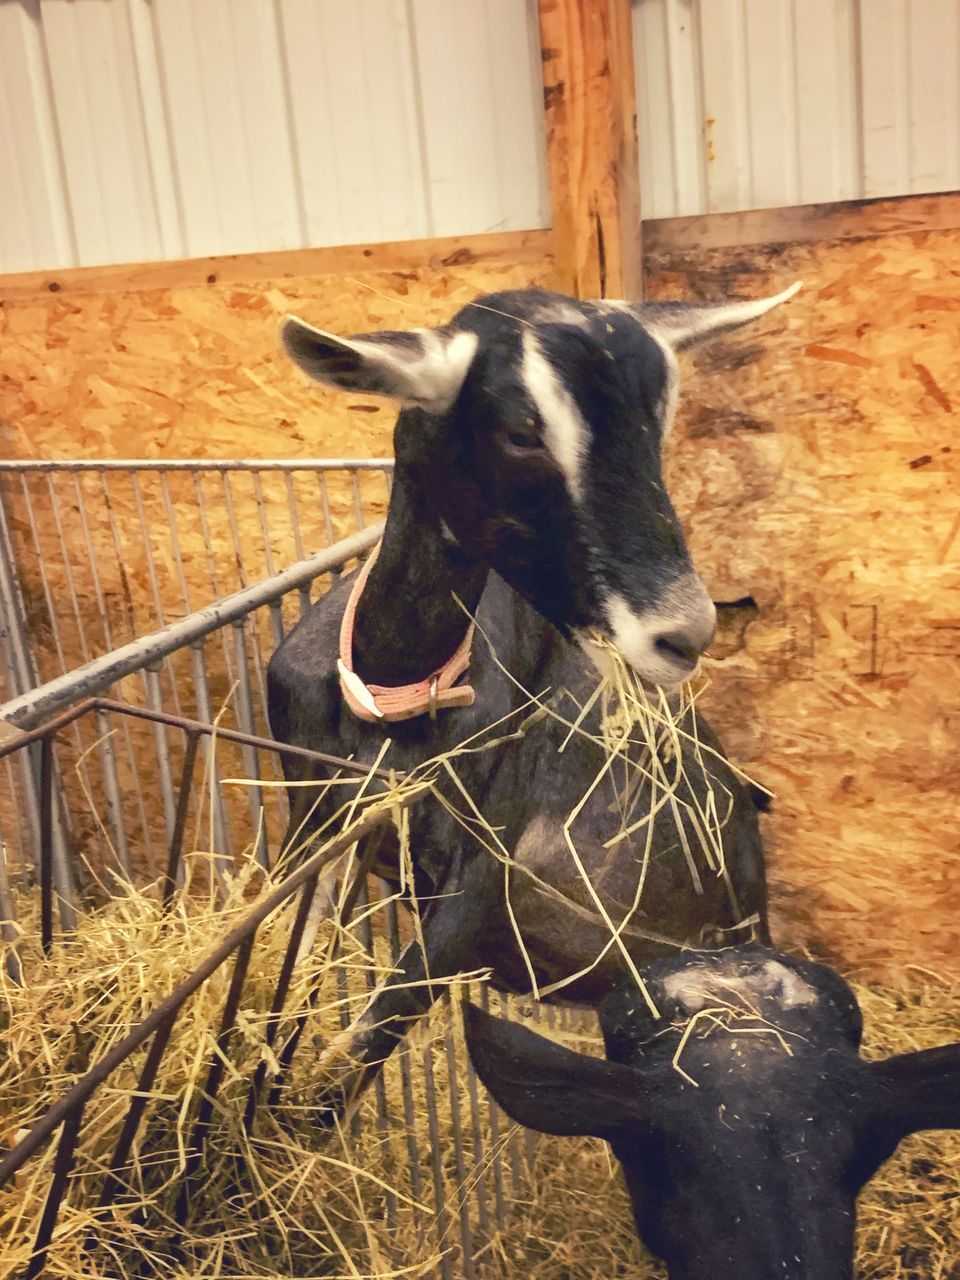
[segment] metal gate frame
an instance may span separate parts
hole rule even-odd
[[[324,574],[334,576],[376,544],[382,525],[367,526],[320,552],[37,687],[25,689],[0,707],[0,776],[14,786],[16,759],[28,795],[26,808],[41,896],[41,942],[46,951],[53,943],[53,901],[58,898],[60,928],[69,933],[75,926],[74,893],[64,839],[69,822],[60,794],[53,741],[92,720],[105,741],[108,718],[152,724],[164,801],[167,850],[162,895],[171,901],[180,860],[193,772],[202,740],[211,754],[214,728],[210,714],[193,719],[163,711],[158,664],[189,651],[193,678],[205,682],[203,641],[233,629],[240,697],[237,702],[238,729],[216,726],[216,736],[241,748],[248,778],[261,778],[261,757],[271,762],[293,749],[257,734],[254,711],[258,682],[251,673],[245,630],[253,632],[252,647],[257,658],[256,613],[269,609],[272,636],[283,600],[294,596],[303,610],[310,602],[309,585]],[[0,1164],[0,1187],[64,1124],[28,1275],[40,1274],[71,1169],[85,1104],[110,1073],[150,1039],[146,1062],[102,1187],[103,1205],[116,1193],[120,1171],[129,1155],[146,1105],[145,1094],[156,1075],[180,1008],[211,974],[233,962],[232,978],[218,1042],[226,1053],[257,928],[286,902],[301,894],[275,996],[278,1011],[271,1027],[275,1035],[314,882],[322,867],[362,834],[356,827],[315,853],[275,890],[268,894],[183,982],[43,1116]],[[440,1278],[454,1280],[454,1257],[447,1237],[455,1221],[458,1231],[459,1275],[474,1277],[474,1228],[484,1240],[507,1226],[508,1176],[514,1194],[520,1194],[535,1138],[521,1133],[486,1100],[492,1147],[485,1155],[481,1148],[481,1092],[470,1064],[459,1059],[455,1040],[448,1033],[441,1049],[449,1076],[458,1182],[467,1186],[469,1147],[474,1155],[473,1186],[455,1207],[445,1201],[431,1048],[421,1063],[430,1119],[429,1141]],[[13,606],[0,645],[8,667],[30,678],[29,634],[8,539],[0,542],[0,589]],[[116,760],[105,756],[106,809],[114,826],[120,874],[124,874],[121,806],[111,804],[111,787],[117,788]],[[145,706],[126,706],[102,695],[121,679],[139,674],[146,693]],[[195,1177],[213,1112],[205,1107],[196,1119],[189,1180]],[[14,930],[11,899],[0,877],[0,925],[9,941]],[[185,737],[179,785],[174,784],[174,760],[165,735],[171,732]],[[215,1097],[223,1064],[210,1059],[206,1091]],[[406,1143],[412,1173],[416,1170],[416,1140],[407,1116]],[[265,797],[250,787],[251,819],[262,811]],[[407,1087],[416,1064],[404,1051],[399,1060]],[[0,464],[0,470],[41,471],[50,464]],[[7,945],[7,969],[24,977],[15,949]],[[390,926],[394,950],[400,945],[395,905]],[[382,1096],[377,1096],[380,1126],[389,1124]],[[190,464],[191,469],[226,470],[230,464]],[[298,463],[266,464],[279,470],[305,467]],[[366,469],[385,471],[383,460],[370,460]],[[365,465],[339,463],[336,467],[355,473]],[[9,533],[0,502],[0,534]],[[355,763],[335,760],[337,767],[358,770]],[[330,766],[329,757],[300,751]],[[180,464],[158,464],[158,471]]]

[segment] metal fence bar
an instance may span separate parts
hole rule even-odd
[[[30,459],[0,460],[0,473],[30,473],[102,471],[119,471],[128,472],[133,469],[144,472],[258,471],[392,471],[394,464],[391,458],[340,459],[334,458],[260,459],[219,459],[212,461],[195,459],[60,459],[47,461]]]
[[[83,1104],[115,1068],[151,1037],[164,1021],[179,1010],[203,984],[264,921],[297,893],[309,879],[315,876],[381,822],[381,815],[374,811],[354,822],[348,830],[324,844],[298,866],[275,888],[254,905],[175,989],[159,1001],[140,1023],[110,1049],[36,1121],[26,1136],[0,1160],[0,1188],[45,1144],[63,1121],[78,1105]],[[411,793],[396,800],[397,809],[405,809],[422,798],[422,793]],[[275,748],[283,752],[285,745],[277,743]],[[65,716],[60,723],[68,723],[71,716]]]
[[[167,863],[161,890],[161,901],[165,913],[172,906],[174,891],[181,878],[181,862],[183,842],[189,810],[189,802],[191,794],[200,735],[195,729],[187,729],[180,787],[172,833],[170,839]]]
[[[506,1126],[505,1147],[508,1155],[513,1193],[514,1197],[519,1197],[522,1192],[522,1185],[517,1126],[497,1109],[491,1098],[491,1123],[495,1113],[498,1119],[502,1117]],[[484,1012],[490,1012],[488,984],[483,984],[480,993],[480,1005]],[[498,1178],[496,1187],[498,1200],[498,1218],[500,1209],[500,1200],[503,1191],[501,1178]],[[498,1132],[499,1124],[492,1128],[494,1132]]]
[[[220,783],[215,741],[210,737],[205,744],[207,774],[210,785],[210,802],[212,806],[212,847],[209,851],[212,856],[210,868],[212,878],[211,890],[221,891],[225,882],[225,876],[232,868],[232,845],[228,820]],[[200,640],[191,646],[192,667],[198,715],[202,721],[213,722],[215,718],[212,707],[204,657],[204,640]]]
[[[247,734],[253,735],[255,731],[253,700],[247,656],[245,619],[239,619],[233,624],[238,682],[236,711],[239,728]],[[269,855],[264,813],[264,791],[259,785],[246,787],[250,806],[252,826],[255,836],[254,857],[263,868],[269,868]],[[242,751],[245,772],[249,779],[260,779],[260,760],[258,751],[248,744],[243,744]]]
[[[81,1101],[69,1110],[66,1115],[54,1163],[53,1176],[41,1218],[31,1257],[25,1274],[27,1280],[32,1280],[42,1272],[45,1266],[47,1253],[74,1161],[75,1150],[81,1127],[85,1102]]]
[[[131,1097],[131,1102],[105,1177],[98,1203],[99,1210],[108,1208],[123,1188],[121,1176],[127,1164],[155,1080],[175,1022],[175,1015],[171,1015],[159,1026],[154,1035],[141,1073]]]
[[[451,1251],[446,1242],[450,1224],[448,1219],[441,1153],[441,1145],[436,1100],[436,1091],[433,1064],[433,1043],[428,1035],[422,1057],[425,1095],[431,1150],[431,1165],[434,1197],[435,1225],[436,1236],[441,1250],[440,1261],[440,1274],[443,1280],[453,1280]]]
[[[421,1172],[421,1155],[417,1138],[415,1110],[411,1076],[411,1052],[408,1042],[398,1047],[399,1066],[406,1144],[409,1164],[411,1197],[417,1205],[421,1204],[423,1192]],[[387,928],[392,960],[396,962],[402,950],[396,897],[392,895],[387,905]],[[422,1216],[418,1208],[416,1214],[418,1224],[422,1229]]]
[[[160,791],[165,823],[166,839],[171,840],[174,829],[176,810],[167,736],[162,723],[154,722],[153,730],[156,753]],[[162,710],[159,661],[146,666],[142,673],[144,682],[147,706],[157,713]],[[0,717],[4,709],[0,708]]]
[[[376,1106],[377,1124],[381,1137],[381,1151],[389,1151],[390,1125],[390,1111],[387,1097],[385,1073],[380,1070],[374,1079],[374,1093]],[[357,931],[361,944],[371,960],[375,960],[375,948],[371,915],[368,909],[370,902],[367,883],[365,878],[361,883],[357,897],[357,905],[361,913]],[[385,1193],[385,1204],[388,1229],[395,1230],[397,1218],[397,1201],[393,1191],[388,1189]],[[368,1001],[376,987],[376,980],[372,967],[364,966],[363,979]]]
[[[293,475],[287,471],[284,475],[285,488],[293,535],[295,553],[298,559],[303,559],[305,554],[299,512],[293,480]],[[300,605],[300,617],[304,616],[310,606],[310,597],[309,586],[305,585],[299,589]]]
[[[23,986],[23,968],[18,945],[20,933],[17,923],[16,913],[9,883],[5,841],[0,835],[0,941],[3,945],[5,967],[10,978],[18,986]]]
[[[362,497],[360,491],[357,470],[351,469],[350,473],[351,488],[354,504],[354,513],[356,524],[358,529],[362,529],[365,525]]]
[[[480,1233],[485,1242],[490,1239],[491,1227],[486,1188],[488,1170],[487,1157],[483,1137],[478,1078],[468,1055],[466,1066],[466,1075],[470,1117],[473,1165],[474,1187],[477,1202],[478,1222]]]
[[[237,948],[232,977],[219,1028],[215,1050],[211,1058],[206,1080],[200,1094],[200,1102],[189,1142],[186,1165],[180,1180],[180,1190],[177,1200],[176,1217],[179,1224],[184,1226],[196,1191],[197,1176],[212,1118],[216,1100],[225,1071],[226,1061],[256,936],[256,930],[250,930]]]
[[[160,484],[164,507],[167,518],[172,551],[185,610],[188,614],[192,609],[189,585],[185,572],[179,534],[179,529],[169,484],[169,478],[165,471],[160,474]]]
[[[121,679],[206,636],[220,627],[264,605],[367,550],[376,542],[382,530],[381,524],[353,535],[276,575],[235,593],[184,618],[84,665],[73,672],[57,678],[0,706],[0,718],[23,728],[34,726],[77,699],[107,688]]]
[[[452,1004],[448,991],[442,996],[449,1028],[445,1037],[445,1050],[458,1195],[458,1215],[461,1251],[461,1268],[464,1280],[474,1280],[472,1228],[470,1218],[470,1203],[464,1147],[460,1099],[460,1086],[456,1046],[452,1025]]]

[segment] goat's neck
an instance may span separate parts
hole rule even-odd
[[[440,521],[421,490],[408,477],[396,474],[381,548],[356,609],[353,642],[353,666],[365,683],[392,686],[419,681],[438,669],[451,657],[462,640],[470,619],[464,611],[475,611],[487,577],[488,567],[466,556],[459,547],[444,540]]]

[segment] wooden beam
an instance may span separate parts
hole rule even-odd
[[[539,12],[548,152],[558,273],[562,289],[578,297],[639,297],[641,289],[641,230],[632,24],[629,0],[539,0]]]
[[[0,275],[0,301],[46,293],[82,294],[141,291],[314,276],[347,275],[374,272],[445,270],[462,267],[532,263],[541,265],[552,257],[553,232],[548,229],[372,244],[294,250]]]
[[[648,255],[753,245],[868,238],[876,236],[924,231],[949,230],[960,227],[960,193],[937,194],[829,203],[652,220],[644,223],[644,250]]]

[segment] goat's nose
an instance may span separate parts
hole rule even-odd
[[[685,621],[681,626],[677,626],[656,636],[654,640],[654,647],[658,653],[672,661],[686,665],[692,670],[713,640],[716,629],[715,610],[701,617]]]

